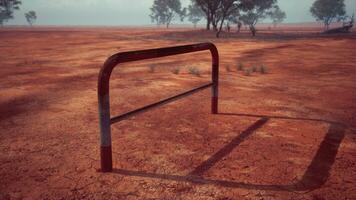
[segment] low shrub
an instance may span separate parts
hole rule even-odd
[[[195,67],[189,67],[189,73],[196,76],[200,76],[201,74],[199,69]]]
[[[153,65],[150,65],[149,67],[149,71],[150,73],[154,73],[155,72],[155,68],[157,68]]]
[[[174,74],[178,75],[180,72],[180,68],[178,67],[175,68],[170,71]]]
[[[237,66],[237,70],[240,71],[244,70],[244,66],[243,63],[240,62]]]
[[[268,73],[268,68],[266,66],[262,65],[260,68],[260,72],[261,74],[265,74]]]
[[[251,69],[245,69],[244,72],[245,77],[246,76],[250,76],[251,74]]]

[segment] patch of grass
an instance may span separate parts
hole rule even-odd
[[[244,66],[243,63],[240,62],[237,66],[237,70],[240,71],[244,70]]]
[[[198,68],[194,67],[189,67],[189,69],[188,69],[190,74],[200,77],[201,75],[200,70]]]
[[[178,75],[180,72],[180,68],[179,67],[175,67],[175,68],[171,70],[172,73]]]
[[[245,69],[244,72],[245,77],[246,76],[250,76],[251,74],[251,69]]]
[[[268,68],[266,66],[262,65],[260,67],[260,72],[261,74],[265,74],[268,73]]]
[[[154,73],[156,68],[156,66],[154,65],[150,65],[149,67],[149,71],[150,73]]]

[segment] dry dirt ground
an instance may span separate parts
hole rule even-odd
[[[215,39],[211,33],[179,29],[164,29],[64,28],[5,28],[0,31],[0,199],[316,199],[356,199],[356,35],[336,36],[324,36],[313,33],[260,33],[256,39],[251,39],[247,33],[237,36],[224,34],[222,39]],[[114,173],[99,173],[99,139],[97,97],[97,77],[102,64],[108,56],[117,52],[194,43],[210,41],[217,45],[221,58],[219,115],[210,115],[210,91],[206,90],[189,97],[136,116],[112,126]],[[210,75],[210,53],[202,52],[124,65],[114,71],[111,81],[111,111],[113,115],[122,113],[176,94],[208,82]],[[236,68],[241,62],[245,69],[265,65],[269,69],[267,74],[255,72],[249,76]],[[200,77],[189,73],[190,66],[200,70]],[[179,74],[171,73],[179,67]]]

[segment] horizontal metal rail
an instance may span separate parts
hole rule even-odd
[[[209,88],[214,84],[210,83],[196,88],[194,89],[180,94],[160,101],[143,107],[126,113],[115,117],[111,118],[111,124],[113,124],[126,119],[137,114],[139,114],[160,106],[170,103],[177,100],[193,94],[205,89]]]
[[[118,53],[108,58],[101,69],[98,80],[98,97],[100,132],[100,140],[101,172],[111,172],[113,168],[112,165],[111,128],[110,129],[111,124],[118,122],[132,116],[171,102],[195,93],[210,87],[212,88],[211,107],[211,112],[216,115],[218,111],[218,92],[219,70],[219,57],[217,49],[213,43],[201,43],[197,44],[180,46],[146,50]],[[111,74],[114,68],[119,64],[129,62],[157,58],[195,52],[209,50],[212,57],[212,82],[210,83],[180,94],[143,107],[115,117],[111,118],[110,113],[109,83]]]

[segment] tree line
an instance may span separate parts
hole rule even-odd
[[[150,16],[151,20],[159,25],[164,24],[168,27],[174,20],[179,19],[183,21],[185,17],[196,26],[201,20],[205,19],[206,23],[206,29],[215,31],[218,38],[224,25],[230,30],[230,24],[236,24],[238,33],[242,25],[248,26],[253,36],[256,34],[256,24],[269,17],[275,26],[283,21],[286,17],[286,13],[279,8],[277,0],[191,0],[190,5],[186,8],[182,7],[180,0],[154,0],[151,8],[151,12]],[[349,24],[353,24],[353,17],[347,16],[346,13],[344,0],[315,0],[310,9],[312,15],[316,20],[324,23],[326,31],[328,30],[331,23],[335,21],[345,21],[350,20]],[[21,0],[0,0],[0,25],[3,27],[4,23],[14,18],[14,11],[20,10]],[[26,21],[32,26],[37,19],[37,15],[35,11],[30,11],[25,14]]]
[[[212,30],[216,32],[216,37],[220,37],[224,24],[229,32],[231,23],[237,25],[237,32],[240,31],[242,24],[249,27],[250,32],[254,37],[256,34],[256,24],[267,18],[271,19],[274,26],[283,22],[286,18],[286,13],[279,8],[278,4],[278,0],[191,0],[190,5],[186,8],[182,7],[180,0],[154,0],[151,10],[150,16],[152,21],[159,25],[164,24],[168,28],[172,21],[178,18],[182,21],[185,17],[196,26],[203,18],[206,22],[206,30]],[[344,21],[350,17],[346,15],[344,0],[315,0],[310,9],[312,16],[316,18],[316,20],[324,23],[326,29],[329,29],[329,25],[334,21]]]
[[[225,24],[230,30],[230,24],[236,24],[238,27],[238,32],[243,24],[248,25],[253,36],[256,34],[256,24],[263,19],[270,17],[276,25],[281,22],[286,18],[286,14],[277,6],[277,0],[191,0],[190,5],[186,8],[182,8],[180,0],[154,0],[151,10],[151,20],[159,25],[164,24],[168,28],[174,18],[178,18],[182,21],[185,17],[196,26],[198,22],[205,18],[206,22],[206,29],[216,31],[216,35],[218,38]]]

